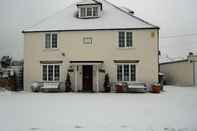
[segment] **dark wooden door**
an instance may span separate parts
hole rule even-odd
[[[88,91],[86,92],[93,91],[93,66],[91,65],[84,65],[83,68],[83,91]]]

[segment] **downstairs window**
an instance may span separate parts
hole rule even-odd
[[[118,64],[117,67],[117,81],[136,81],[136,65],[132,64]]]
[[[46,64],[42,65],[42,77],[43,81],[59,81],[60,79],[60,65],[56,64]]]

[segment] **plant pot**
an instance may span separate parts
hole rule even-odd
[[[116,93],[123,93],[124,91],[124,86],[122,85],[116,85]]]
[[[160,93],[161,87],[159,84],[156,84],[152,86],[152,92],[155,93]]]

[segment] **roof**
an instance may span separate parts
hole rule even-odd
[[[97,4],[97,2],[92,0],[79,0],[81,1],[77,2],[77,5],[84,5],[93,4]]]
[[[180,60],[172,61],[168,62],[160,63],[160,65],[171,64],[177,63],[188,62],[190,60],[186,59],[182,59],[184,60]]]
[[[58,31],[73,31],[94,30],[106,30],[135,29],[158,29],[160,28],[147,22],[127,12],[116,6],[105,0],[97,0],[97,2],[101,2],[103,6],[102,16],[98,18],[86,19],[81,19],[77,18],[77,8],[76,3],[75,3],[60,11],[51,16],[48,17],[39,22],[33,26],[24,30],[23,33],[33,32],[37,32]],[[83,1],[86,2],[90,0],[88,0]]]

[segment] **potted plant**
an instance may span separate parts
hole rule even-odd
[[[104,88],[104,91],[107,93],[111,91],[110,80],[109,75],[107,74],[105,75],[104,86],[103,84]]]
[[[160,93],[161,87],[159,83],[156,83],[152,85],[152,92],[155,93]]]
[[[66,92],[70,92],[72,90],[71,87],[71,82],[69,73],[67,73],[67,75],[65,85],[65,90]]]

